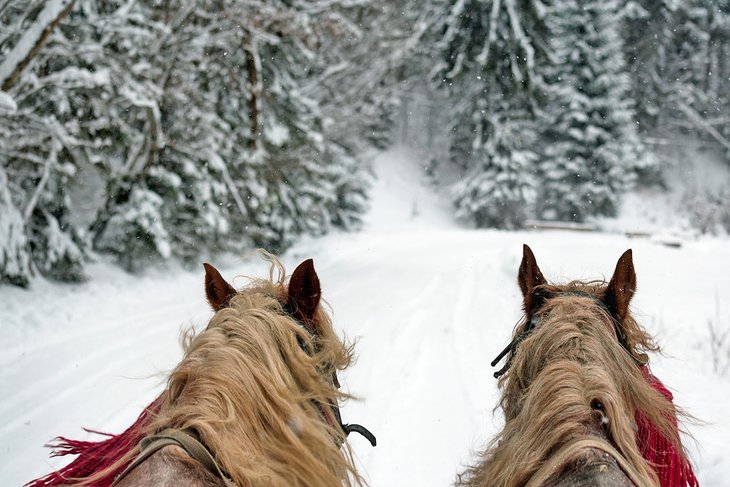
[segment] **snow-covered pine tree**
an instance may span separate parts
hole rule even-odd
[[[479,227],[515,228],[520,226],[532,214],[535,192],[534,166],[536,159],[536,131],[534,112],[542,82],[539,70],[544,55],[542,48],[544,6],[539,0],[520,2],[512,0],[455,0],[444,4],[447,9],[438,46],[441,60],[434,71],[434,76],[449,93],[453,104],[450,111],[452,138],[450,150],[452,163],[463,170],[462,179],[454,186],[453,193],[458,215],[471,220]]]
[[[14,109],[0,113],[0,165],[4,168],[2,198],[9,214],[4,226],[8,233],[0,235],[6,248],[3,279],[19,284],[26,284],[36,269],[46,277],[67,281],[82,280],[87,244],[72,219],[70,191],[71,182],[78,169],[77,163],[91,143],[84,133],[88,127],[73,122],[78,112],[93,111],[94,106],[82,98],[97,90],[104,75],[89,72],[84,66],[70,67],[53,54],[54,49],[69,49],[66,36],[56,25],[66,18],[75,2],[68,0],[55,0],[47,2],[5,2],[0,13],[0,24],[5,25],[0,42],[0,84],[13,99]]]
[[[140,113],[136,123],[138,134],[130,143],[130,151],[122,166],[111,172],[107,189],[107,200],[93,227],[94,245],[97,250],[112,254],[127,269],[136,270],[154,261],[173,258],[192,263],[202,255],[230,249],[229,207],[232,199],[225,183],[227,170],[224,160],[229,159],[235,128],[221,117],[227,111],[235,108],[220,104],[220,97],[229,87],[240,97],[244,96],[236,87],[238,70],[226,58],[232,48],[221,29],[216,13],[182,2],[140,3],[131,8],[128,20],[106,38],[110,41],[105,51],[113,53],[130,74],[128,86],[124,88],[122,100],[126,107]]]
[[[246,105],[242,113],[248,117],[239,138],[245,141],[245,151],[235,159],[231,172],[245,209],[237,223],[255,243],[277,252],[283,251],[301,234],[320,235],[335,226],[353,227],[359,220],[359,215],[364,209],[363,198],[367,183],[364,171],[342,143],[338,143],[325,128],[325,118],[321,112],[317,99],[306,93],[312,77],[319,75],[317,62],[320,50],[328,49],[331,35],[338,33],[337,20],[326,13],[333,2],[294,2],[291,6],[262,2],[241,26],[243,47],[246,58],[244,62]]]
[[[725,149],[730,155],[730,125],[727,115],[730,104],[730,63],[726,54],[730,48],[730,1],[689,0],[681,2],[670,0],[633,0],[628,2],[624,11],[625,55],[632,81],[633,98],[642,102],[636,107],[642,133],[671,139],[674,134],[692,132],[695,137],[700,137]]]
[[[592,215],[615,215],[621,194],[632,181],[632,172],[641,159],[641,147],[636,136],[635,121],[629,91],[629,81],[623,60],[623,47],[620,35],[620,2],[616,0],[564,0],[553,4],[546,18],[550,32],[549,45],[554,63],[546,68],[546,103],[542,119],[542,142],[544,149],[539,167],[541,181],[538,211],[542,218],[581,221]]]
[[[150,131],[156,126],[147,122],[138,162],[115,179],[107,208],[96,224],[96,248],[114,253],[127,265],[144,265],[143,255],[156,259],[170,256],[193,262],[200,254],[228,250],[238,251],[255,244],[279,253],[302,233],[320,234],[333,226],[356,222],[363,207],[358,202],[364,190],[359,164],[324,135],[316,102],[303,96],[301,88],[317,55],[314,49],[321,36],[322,9],[312,10],[312,3],[295,6],[240,0],[225,2],[204,2],[194,5],[172,2],[142,11],[136,6],[137,14],[162,26],[159,35],[150,37],[136,63],[147,68],[136,70],[155,91],[143,97],[149,107],[159,107],[159,136]],[[352,187],[346,198],[337,195],[343,187]],[[150,123],[158,118],[150,111]]]
[[[158,97],[158,78],[151,79],[154,63],[150,63],[145,51],[154,39],[163,38],[167,27],[126,1],[77,0],[74,9],[58,26],[27,72],[20,79],[17,90],[32,114],[48,126],[45,131],[50,142],[32,139],[26,149],[31,152],[51,148],[48,169],[40,179],[44,190],[53,192],[37,201],[49,205],[50,211],[41,206],[34,212],[30,229],[41,238],[30,238],[34,262],[47,276],[59,279],[78,278],[88,244],[83,235],[96,216],[91,235],[96,250],[113,252],[127,268],[140,267],[151,259],[170,256],[172,243],[168,233],[160,231],[162,202],[144,185],[146,176],[159,170],[155,165],[158,153],[164,146]],[[78,177],[85,172],[96,174],[94,183],[102,185],[93,200],[86,200],[88,180]],[[81,222],[78,215],[81,205],[88,215]],[[19,114],[26,106],[21,102]],[[127,247],[132,251],[121,255]],[[112,218],[112,225],[105,225]]]

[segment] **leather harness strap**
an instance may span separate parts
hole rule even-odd
[[[612,326],[618,340],[621,345],[633,360],[640,365],[645,365],[648,361],[646,354],[640,354],[637,357],[632,351],[625,333],[619,321],[604,302],[587,292],[575,290],[577,291],[565,291],[557,293],[556,296],[569,296],[584,297],[593,300],[602,310],[606,312],[611,321]],[[541,320],[540,315],[536,313],[524,327],[523,331],[510,342],[491,363],[491,367],[495,367],[508,353],[513,354],[508,359],[503,368],[493,374],[497,379],[506,373],[510,366],[517,348],[523,340],[527,338],[539,324]]]
[[[134,469],[146,460],[152,455],[167,446],[177,446],[181,448],[193,458],[200,463],[210,472],[223,480],[227,487],[235,487],[235,483],[224,473],[209,450],[202,444],[195,433],[189,430],[181,430],[169,428],[164,430],[157,434],[142,439],[140,443],[140,453],[135,459],[115,480],[110,486],[113,487]]]
[[[563,446],[560,450],[541,466],[524,487],[540,487],[555,474],[559,473],[558,469],[565,465],[576,451],[587,448],[595,448],[604,451],[614,458],[618,465],[636,487],[654,487],[654,484],[650,482],[632,465],[609,443],[599,438],[588,436],[583,436],[575,439]]]

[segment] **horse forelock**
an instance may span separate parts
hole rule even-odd
[[[604,280],[597,280],[588,282],[576,280],[563,284],[544,284],[536,287],[533,292],[545,298],[545,306],[537,310],[538,313],[544,313],[563,299],[580,298],[580,296],[565,296],[566,293],[581,293],[593,298],[595,302],[583,301],[587,306],[596,310],[602,310],[605,314],[605,309],[597,305],[597,302],[603,302],[608,283]],[[647,352],[659,352],[660,348],[647,331],[643,329],[629,312],[620,324],[622,331],[626,337],[628,348],[635,357],[643,356]],[[523,322],[515,329],[516,333],[521,332],[527,324]]]
[[[677,412],[672,404],[647,383],[633,359],[617,341],[610,316],[595,300],[602,298],[602,283],[575,283],[561,286],[543,285],[541,290],[548,298],[538,311],[539,322],[533,331],[520,343],[511,359],[511,365],[499,383],[502,390],[500,405],[505,417],[505,427],[488,446],[477,465],[471,468],[460,481],[461,485],[511,487],[524,485],[546,460],[571,439],[584,435],[604,436],[652,485],[658,481],[656,475],[643,459],[636,443],[634,416],[637,411],[647,414],[660,431],[680,446],[672,421]],[[631,326],[637,326],[633,345],[639,347],[653,346],[650,337],[631,319]],[[595,401],[601,402],[608,420],[608,427],[602,426],[600,416],[592,406]],[[522,322],[515,331],[517,336],[527,324]],[[588,295],[564,294],[572,291],[579,291]]]

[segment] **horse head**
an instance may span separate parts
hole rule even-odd
[[[344,439],[352,431],[362,433],[374,444],[376,439],[362,426],[342,424],[338,403],[349,396],[339,390],[338,373],[353,362],[353,347],[340,340],[322,303],[320,283],[311,259],[300,264],[288,279],[280,262],[268,254],[264,254],[271,263],[270,279],[252,279],[249,285],[237,290],[212,266],[205,263],[205,294],[214,314],[204,329],[186,336],[184,356],[168,377],[166,389],[125,432],[97,442],[81,442],[60,438],[55,449],[62,454],[78,454],[73,462],[60,470],[28,484],[32,487],[67,485],[70,478],[78,485],[137,487],[143,485],[229,486],[233,485],[300,486],[318,485],[336,487],[361,485],[363,481],[356,471],[351,452]]]
[[[493,366],[506,356],[506,365],[496,373],[502,393],[499,404],[504,414],[505,426],[482,455],[482,461],[467,471],[460,483],[469,486],[529,487],[591,485],[614,487],[635,485],[639,487],[660,485],[653,465],[644,459],[636,420],[646,420],[678,451],[682,461],[687,462],[676,429],[677,411],[671,401],[650,384],[646,352],[659,350],[652,338],[631,316],[630,303],[637,287],[631,249],[621,256],[610,281],[551,283],[544,277],[530,248],[525,244],[517,281],[522,292],[524,317],[516,327],[511,342],[495,360]]]
[[[307,332],[314,343],[308,345],[302,337],[297,337],[300,348],[311,356],[315,352],[322,353],[323,345],[337,340],[331,331],[326,315],[318,312],[321,296],[321,285],[312,258],[301,263],[292,274],[286,288],[286,295],[279,298],[283,311],[296,321]],[[335,429],[337,445],[341,445],[350,433],[355,432],[365,437],[375,447],[377,438],[366,428],[358,424],[344,424],[342,420],[337,397],[332,397],[325,403],[316,403],[326,423]],[[217,312],[227,307],[238,292],[234,287],[224,280],[219,271],[209,264],[205,263],[205,289],[207,299],[212,309]],[[340,386],[335,361],[326,362],[315,367],[323,371],[330,384],[339,390]],[[341,366],[349,365],[349,360]]]

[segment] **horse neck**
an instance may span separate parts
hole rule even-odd
[[[213,487],[227,487],[226,481],[213,475],[201,464],[191,458],[185,451],[175,446],[168,446],[151,455],[143,462],[137,466],[117,482],[113,487],[142,487],[150,485],[151,480],[157,486]]]
[[[593,436],[609,439],[628,460],[650,478],[635,442],[633,417],[636,404],[627,383],[646,388],[636,367],[620,347],[600,314],[587,310],[556,307],[544,320],[531,336],[520,344],[510,369],[501,383],[504,389],[501,404],[504,410],[506,422],[504,430],[494,441],[487,452],[485,462],[474,470],[474,477],[485,481],[474,485],[496,485],[502,487],[510,487],[524,484],[544,460],[572,438],[583,436]],[[595,409],[596,400],[603,407],[609,427],[603,427],[602,417]],[[516,470],[512,465],[522,465]]]

